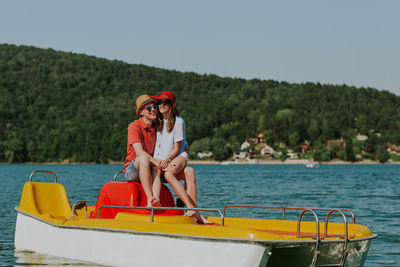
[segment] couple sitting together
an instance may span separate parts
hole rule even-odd
[[[197,193],[195,175],[194,171],[191,167],[187,167],[188,153],[188,145],[186,141],[185,125],[184,120],[180,117],[175,105],[175,97],[173,93],[169,91],[163,91],[160,96],[154,96],[142,95],[137,98],[136,103],[137,108],[135,113],[141,118],[129,124],[128,128],[127,147],[127,154],[123,170],[125,177],[128,181],[139,181],[142,185],[147,198],[147,206],[157,207],[162,205],[159,200],[161,188],[161,175],[164,174],[165,179],[172,187],[175,192],[188,208],[197,208]],[[192,217],[198,223],[211,223],[194,210],[188,210],[184,215]],[[185,187],[183,187],[179,180],[185,180]]]

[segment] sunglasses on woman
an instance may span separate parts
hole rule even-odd
[[[158,100],[157,104],[160,105],[162,104],[165,105],[165,106],[170,104],[172,102],[169,100]]]
[[[157,110],[158,106],[155,104],[151,105],[150,105],[145,108],[145,110],[146,108],[148,112],[149,110],[149,113],[152,109],[153,108]]]

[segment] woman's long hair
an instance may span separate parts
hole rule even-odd
[[[168,132],[172,132],[173,129],[176,121],[176,116],[180,114],[179,113],[176,109],[174,110],[173,111],[172,103],[170,103],[169,106],[170,107],[168,113],[167,120],[168,118],[167,126],[167,130]],[[163,119],[164,119],[162,114],[161,114],[159,110],[157,110],[157,125],[156,123],[157,130],[161,132],[163,130],[164,124]]]

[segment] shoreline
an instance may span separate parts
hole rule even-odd
[[[253,159],[255,160],[226,161],[204,160],[189,160],[187,164],[190,165],[252,165],[256,164],[261,165],[305,165],[311,162],[320,165],[399,165],[400,162],[390,162],[382,163],[375,161],[370,160],[366,160],[354,162],[348,162],[340,160],[335,160],[324,162],[308,161],[310,160],[305,159],[287,160],[282,162],[281,160],[263,160]],[[59,162],[47,162],[37,163],[33,162],[13,163],[0,163],[0,165],[98,165],[123,165],[125,162],[111,161],[107,163],[89,163],[91,162],[83,163],[74,163],[66,161]]]
[[[216,161],[194,160],[189,160],[187,165],[208,165],[206,164],[215,165],[250,165],[254,164],[265,165],[305,165],[311,162],[320,165],[396,165],[400,164],[400,162],[392,162],[382,163],[375,161],[370,160],[366,160],[355,162],[348,162],[340,160],[335,160],[324,162],[310,161],[306,159],[300,159],[296,160],[287,160],[283,162],[280,160],[258,160],[250,161],[246,160],[240,161],[221,161],[223,162]]]

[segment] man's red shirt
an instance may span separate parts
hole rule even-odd
[[[153,156],[156,140],[156,128],[154,122],[151,127],[147,126],[142,118],[130,123],[128,127],[127,148],[127,154],[126,159],[124,164],[123,173],[129,165],[137,156],[135,151],[132,145],[136,143],[141,143],[144,150],[145,151],[152,156]]]

